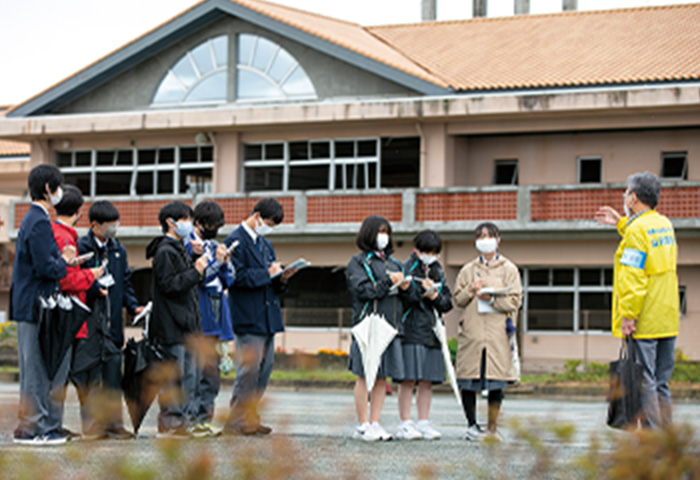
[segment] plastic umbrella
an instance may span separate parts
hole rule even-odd
[[[462,401],[460,391],[457,382],[455,370],[451,360],[451,356],[447,342],[446,330],[443,321],[435,311],[434,312],[436,321],[433,327],[433,331],[440,343],[446,370],[447,377],[451,387],[460,406],[462,405]]]
[[[519,384],[521,377],[521,369],[516,334],[516,329],[514,326],[511,318],[506,318],[506,331],[508,336],[511,356],[513,366],[517,381]]]
[[[49,380],[53,380],[68,351],[73,344],[75,336],[84,322],[90,314],[90,309],[77,298],[59,293],[55,293],[47,297],[39,297],[38,308],[38,321],[39,325],[38,338],[40,348]]]
[[[373,312],[365,316],[363,320],[352,328],[352,333],[359,347],[362,358],[367,390],[370,393],[374,385],[381,360],[381,356],[398,332],[392,325],[388,323],[384,316]]]

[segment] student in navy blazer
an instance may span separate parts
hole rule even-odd
[[[28,177],[29,192],[33,201],[19,228],[10,294],[10,318],[18,322],[18,351],[20,375],[20,405],[18,413],[19,423],[12,440],[16,443],[30,445],[64,444],[69,438],[62,426],[63,414],[63,392],[66,384],[70,360],[70,352],[65,358],[53,380],[49,379],[41,354],[38,339],[38,326],[35,309],[38,296],[50,294],[59,288],[59,280],[66,276],[66,265],[76,254],[75,248],[69,245],[62,253],[54,240],[48,208],[61,202],[63,177],[56,167],[49,165],[39,165],[32,169]]]
[[[264,198],[256,204],[250,216],[224,240],[227,247],[238,241],[240,245],[232,252],[231,259],[236,272],[235,282],[229,287],[229,301],[235,339],[235,361],[237,374],[232,393],[230,417],[225,427],[225,433],[249,435],[270,433],[270,428],[261,424],[256,408],[266,388],[272,369],[274,353],[274,334],[284,330],[278,295],[286,291],[286,283],[296,270],[283,273],[272,245],[264,236],[283,220],[284,212],[278,201],[272,198]]]

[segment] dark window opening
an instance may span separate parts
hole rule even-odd
[[[533,292],[528,294],[528,330],[542,330],[569,331],[573,330],[573,300],[574,296],[573,292],[569,293],[549,292]]]
[[[80,189],[81,193],[85,196],[90,196],[91,192],[90,188],[91,178],[91,173],[64,173],[64,179],[66,184],[73,185]]]
[[[581,292],[579,295],[579,307],[580,311],[579,318],[579,330],[583,331],[587,330],[609,330],[611,326],[612,292]]]
[[[662,154],[662,166],[661,177],[666,178],[680,180],[687,180],[688,176],[687,152],[666,152]]]
[[[602,159],[598,158],[579,158],[579,183],[600,183],[602,180]]]
[[[132,172],[96,172],[96,193],[99,195],[129,195],[131,182]]]
[[[179,193],[195,194],[200,193],[208,193],[212,191],[212,168],[201,168],[191,169],[190,168],[180,170],[180,182]]]
[[[405,138],[383,138],[381,141],[381,186],[385,188],[418,187],[420,180],[420,139],[417,137],[407,137]],[[360,152],[362,152],[362,146],[364,142],[359,142]],[[369,183],[372,188],[374,183]],[[375,168],[371,164],[369,168]]]
[[[294,190],[328,189],[329,181],[329,165],[313,165],[311,166],[294,166],[290,168],[289,183],[289,189]]]
[[[518,185],[518,161],[517,160],[496,160],[494,166],[494,185]]]
[[[60,168],[63,167],[72,167],[72,152],[56,152],[56,166]]]
[[[283,184],[283,166],[278,167],[258,168],[245,168],[245,191],[268,191],[272,190],[277,191],[282,190]]]
[[[136,191],[137,195],[152,195],[154,191],[154,177],[153,172],[150,171],[146,172],[137,172]]]
[[[286,327],[313,327],[338,328],[340,323],[344,328],[352,327],[351,308],[351,300],[347,288],[344,269],[337,267],[310,267],[298,272],[294,278],[294,282],[289,282],[288,290],[281,299],[285,315]]]

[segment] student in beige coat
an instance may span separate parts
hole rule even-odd
[[[516,380],[511,357],[509,341],[506,328],[509,321],[514,328],[522,297],[522,287],[518,269],[513,263],[498,253],[500,234],[496,224],[485,222],[475,228],[476,247],[480,253],[478,257],[464,266],[458,275],[454,296],[456,306],[464,309],[459,322],[458,347],[456,362],[456,373],[462,397],[464,411],[469,425],[465,439],[477,441],[488,435],[500,439],[496,431],[498,415],[503,398],[503,390],[508,383]],[[486,432],[476,423],[476,393],[488,389],[488,423]],[[489,294],[481,289],[491,289],[502,290],[494,295]]]

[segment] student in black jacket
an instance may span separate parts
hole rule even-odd
[[[105,278],[110,279],[105,283],[96,282],[88,293],[88,302],[104,309],[108,320],[110,340],[119,353],[107,357],[107,362],[99,368],[102,386],[106,388],[119,407],[113,409],[115,416],[107,421],[103,436],[112,439],[130,439],[134,436],[123,427],[121,402],[122,360],[121,350],[124,343],[124,327],[122,321],[122,313],[124,306],[131,315],[137,315],[145,309],[139,303],[130,280],[131,276],[126,249],[116,238],[120,215],[118,210],[110,201],[100,200],[93,203],[89,210],[90,229],[78,242],[78,250],[81,254],[94,253],[93,257],[83,264],[81,268],[94,268],[105,264],[106,259]],[[99,289],[106,289],[109,293],[105,298],[99,293]]]
[[[354,326],[362,321],[366,313],[375,312],[385,317],[387,321],[401,333],[404,304],[415,293],[415,288],[404,277],[403,264],[391,256],[393,249],[390,224],[385,218],[378,216],[368,216],[363,222],[355,242],[362,251],[350,259],[346,272],[348,288],[352,299],[352,320]],[[375,383],[371,391],[367,391],[363,361],[357,343],[353,337],[350,350],[349,369],[358,376],[354,390],[354,398],[358,422],[354,437],[366,441],[390,440],[392,438],[379,423],[381,412],[386,394],[386,377],[403,378],[403,365],[400,336],[396,336],[392,341],[382,355]],[[368,393],[370,393],[370,410],[368,415],[367,403]]]
[[[439,235],[434,230],[425,230],[418,233],[413,239],[414,249],[410,257],[404,264],[405,274],[410,275],[418,293],[418,301],[411,304],[405,313],[403,321],[404,333],[402,344],[404,367],[404,376],[400,380],[399,395],[399,411],[402,422],[397,433],[397,438],[409,440],[418,439],[435,440],[441,437],[440,433],[432,426],[428,419],[432,395],[432,383],[444,383],[445,377],[444,361],[439,341],[432,331],[438,316],[448,312],[453,308],[451,294],[445,280],[443,271],[438,261],[442,245]],[[417,383],[416,402],[418,413],[418,423],[413,423],[410,419],[410,414],[413,389]]]
[[[168,382],[159,397],[160,411],[158,422],[158,437],[185,437],[189,436],[184,407],[188,393],[192,391],[195,374],[192,353],[186,350],[186,343],[189,337],[202,329],[197,295],[198,287],[208,263],[205,256],[200,257],[194,264],[186,250],[183,243],[192,230],[192,209],[182,202],[174,201],[164,206],[159,213],[159,221],[165,234],[152,240],[147,247],[146,258],[153,258],[152,296],[153,308],[148,334],[150,339],[162,345],[174,360],[177,367],[177,375]]]

